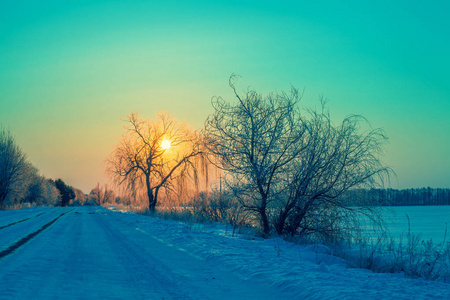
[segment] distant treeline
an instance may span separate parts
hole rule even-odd
[[[364,203],[373,203],[377,205],[396,206],[406,206],[429,205],[450,205],[450,189],[446,188],[432,188],[428,187],[426,188],[404,189],[400,190],[396,189],[363,189],[347,191],[345,197],[346,197],[357,205]]]
[[[0,124],[0,209],[6,209],[19,208],[27,206],[66,206],[75,201],[81,202],[85,197],[82,191],[67,185],[60,179],[54,180],[47,178],[40,174],[39,170],[29,161],[26,155],[22,150],[9,130],[4,128]]]

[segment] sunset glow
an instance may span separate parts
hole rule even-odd
[[[237,85],[240,92],[248,87],[264,94],[276,91],[288,91],[293,86],[303,93],[301,106],[316,107],[320,94],[329,101],[329,108],[337,123],[349,114],[362,115],[376,128],[383,128],[389,138],[385,159],[386,164],[395,168],[399,188],[424,187],[450,187],[450,147],[448,113],[450,109],[450,87],[448,79],[450,43],[445,37],[450,35],[449,2],[441,1],[434,5],[423,5],[418,2],[395,1],[387,10],[385,2],[347,1],[345,5],[335,1],[80,1],[6,1],[0,4],[0,123],[12,133],[29,158],[46,177],[63,179],[87,193],[98,182],[110,182],[104,172],[104,162],[121,133],[122,117],[131,112],[141,112],[141,117],[150,118],[159,112],[169,112],[174,118],[190,123],[195,130],[202,130],[205,120],[212,111],[211,98],[217,95],[228,101],[235,98],[228,85],[228,78],[233,73],[240,76]]]

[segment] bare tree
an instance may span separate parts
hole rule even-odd
[[[51,206],[57,206],[60,202],[61,195],[59,191],[56,187],[54,181],[50,179],[46,179],[44,180],[43,181],[43,193],[42,197],[44,201],[42,204],[48,205]]]
[[[386,139],[384,132],[378,129],[361,132],[363,117],[349,116],[339,126],[335,126],[323,106],[321,111],[309,110],[302,115],[298,106],[300,98],[297,90],[292,88],[290,94],[282,93],[263,96],[252,90],[248,91],[241,97],[237,92],[233,82],[236,76],[231,76],[229,83],[238,101],[234,104],[227,103],[221,98],[213,98],[212,102],[215,112],[206,120],[205,129],[208,148],[218,161],[218,165],[230,176],[229,185],[234,195],[246,210],[254,213],[259,219],[263,233],[268,234],[273,227],[281,234],[287,233],[296,234],[300,228],[303,232],[312,232],[320,227],[324,233],[337,225],[333,220],[345,220],[351,210],[351,204],[342,200],[341,196],[346,190],[371,185],[382,182],[383,176],[389,173],[389,169],[383,166],[379,158],[382,153],[382,146]]]
[[[27,188],[26,190],[26,194],[23,200],[26,204],[27,203],[38,205],[42,205],[45,203],[44,192],[45,187],[44,184],[45,178],[39,175],[38,176],[38,172],[36,168],[30,168],[32,171],[28,174],[27,178],[29,183]]]
[[[3,207],[7,198],[11,198],[13,201],[19,198],[23,198],[17,194],[26,189],[22,184],[26,182],[26,175],[31,165],[28,163],[25,155],[15,141],[14,137],[10,134],[9,130],[0,127],[0,207]]]
[[[93,188],[90,193],[90,197],[92,197],[95,203],[95,204],[100,206],[104,204],[105,203],[111,203],[115,201],[115,194],[113,190],[109,188],[106,184],[102,186],[98,183],[97,183],[96,187]]]
[[[185,124],[181,124],[165,114],[159,115],[157,121],[145,120],[138,118],[137,114],[128,115],[127,133],[123,135],[120,143],[116,148],[107,163],[107,171],[112,177],[114,182],[118,185],[124,186],[129,191],[134,192],[144,189],[148,200],[148,208],[153,211],[158,203],[158,195],[161,188],[170,189],[171,183],[181,177],[196,173],[194,158],[202,154],[199,135],[188,128]]]
[[[75,195],[75,198],[73,200],[72,205],[84,205],[87,199],[85,194],[82,190],[72,187]]]
[[[383,146],[387,139],[383,129],[372,129],[364,118],[353,115],[346,117],[338,127],[332,123],[329,113],[325,109],[325,102],[322,101],[322,111],[309,110],[305,125],[307,129],[307,146],[297,158],[293,160],[286,176],[281,178],[285,196],[278,198],[281,200],[279,213],[275,221],[275,228],[279,234],[288,233],[292,235],[296,233],[318,233],[326,237],[334,234],[341,224],[347,224],[352,220],[357,221],[357,215],[361,213],[373,218],[377,217],[374,208],[381,203],[364,203],[357,206],[347,200],[343,195],[347,190],[352,189],[382,186],[385,179],[389,179],[390,169],[383,165],[380,159],[383,153]]]
[[[291,93],[271,94],[265,97],[252,90],[247,91],[242,97],[238,94],[233,82],[236,76],[231,76],[229,83],[238,101],[234,104],[229,104],[219,97],[213,99],[212,104],[216,112],[206,120],[206,127],[207,147],[218,159],[218,166],[232,175],[234,194],[244,208],[257,214],[264,233],[268,234],[270,229],[268,206],[277,198],[279,180],[276,179],[286,172],[286,169],[307,146],[307,144],[302,143],[306,131],[296,105],[300,99],[298,91],[292,87]]]

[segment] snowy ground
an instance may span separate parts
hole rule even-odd
[[[138,215],[118,212],[97,207],[77,207],[73,208],[40,208],[17,211],[0,211],[0,299],[450,299],[450,284],[403,278],[403,274],[376,274],[366,270],[350,269],[339,259],[326,255],[324,247],[302,246],[287,243],[278,238],[266,240],[244,235],[233,236],[222,227],[214,226],[195,226]],[[8,251],[14,244],[17,249]]]

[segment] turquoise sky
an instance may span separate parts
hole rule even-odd
[[[10,129],[32,162],[48,177],[63,178],[66,182],[87,192],[98,182],[105,183],[104,162],[113,149],[123,131],[121,117],[138,110],[143,117],[153,117],[155,112],[170,111],[175,117],[200,128],[211,109],[210,100],[215,94],[231,100],[228,78],[232,73],[240,74],[239,87],[243,90],[249,86],[262,92],[289,90],[291,85],[304,90],[304,105],[315,106],[320,95],[330,99],[329,107],[334,120],[338,121],[348,114],[362,114],[376,127],[383,127],[390,138],[384,161],[396,171],[398,180],[392,183],[395,188],[423,187],[450,187],[450,1],[394,1],[382,4],[369,4],[364,1],[59,1],[19,1],[1,0],[0,5],[0,123]]]

